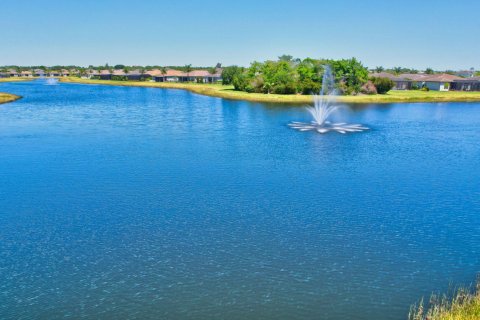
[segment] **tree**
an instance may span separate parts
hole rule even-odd
[[[235,66],[230,66],[223,68],[222,73],[222,84],[227,85],[233,84],[234,78],[239,74],[243,72],[243,68],[239,67],[234,65]]]
[[[356,58],[347,59],[337,60],[330,61],[336,81],[339,85],[340,89],[346,94],[356,94],[360,92],[362,85],[368,81],[368,69],[361,64]]]
[[[293,60],[293,56],[289,55],[285,55],[285,54],[283,55],[278,57],[279,62],[280,61],[291,62]]]
[[[189,76],[189,74],[192,70],[192,66],[193,65],[189,64],[184,66],[184,70],[187,75],[187,79]]]
[[[372,79],[372,81],[376,88],[378,94],[384,94],[391,90],[395,85],[395,84],[391,79],[383,77],[376,77]]]
[[[434,70],[431,68],[427,68],[425,71],[426,74],[434,74]]]
[[[401,72],[402,74],[403,68],[401,67],[394,67],[393,70],[396,75],[400,74]]]
[[[118,64],[114,66],[115,71],[116,70],[120,70],[125,69],[125,65],[119,64]]]
[[[378,73],[380,73],[384,71],[384,67],[380,66],[378,66],[375,68],[375,72]]]

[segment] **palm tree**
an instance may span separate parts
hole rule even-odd
[[[380,66],[377,66],[375,69],[376,73],[380,73],[384,71],[384,67]]]
[[[167,73],[167,68],[165,67],[163,67],[160,69],[161,73],[162,74],[164,79],[163,79],[165,82],[165,77]]]
[[[187,80],[188,82],[189,74],[192,70],[192,65],[190,64],[186,65],[185,65],[184,69],[187,75]]]

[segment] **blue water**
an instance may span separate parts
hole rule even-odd
[[[352,135],[304,133],[287,128],[288,122],[310,120],[303,108],[223,100],[176,90],[62,84],[48,87],[42,82],[0,83],[0,90],[21,95],[25,98],[0,107],[0,319],[108,318],[125,319],[405,319],[410,305],[431,292],[447,290],[451,284],[470,284],[480,268],[480,103],[370,105],[341,110],[335,118],[368,125],[372,131]]]

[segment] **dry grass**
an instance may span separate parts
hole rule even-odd
[[[279,103],[305,104],[313,102],[311,96],[299,95],[286,95],[270,94],[248,93],[233,90],[233,86],[226,86],[214,84],[174,83],[166,83],[127,81],[94,80],[69,77],[67,78],[61,78],[61,82],[71,82],[89,84],[114,85],[125,86],[153,87],[160,88],[185,89],[200,94],[228,99],[252,101],[256,102]],[[480,101],[480,92],[444,92],[432,91],[428,92],[418,91],[391,91],[387,94],[383,95],[372,95],[344,96],[338,97],[339,102],[354,103],[384,103],[407,102],[445,102]]]
[[[21,98],[21,97],[16,95],[5,93],[0,93],[0,104],[14,101]]]
[[[433,295],[430,300],[429,306],[427,309],[422,300],[418,306],[412,307],[409,316],[409,320],[480,320],[480,279],[477,283],[476,290],[470,290],[463,288],[456,291],[451,299],[444,296],[440,297]]]
[[[0,78],[0,82],[13,82],[26,81],[30,81],[34,79],[34,78],[15,77],[10,77],[8,78]]]

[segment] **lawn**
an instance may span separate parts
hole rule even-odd
[[[66,78],[61,78],[61,82],[71,82],[89,84],[151,87],[181,89],[188,90],[199,94],[230,99],[260,102],[306,104],[312,101],[311,96],[299,95],[284,95],[272,94],[250,93],[242,92],[233,90],[233,86],[226,86],[214,84],[174,83],[127,81],[96,80],[82,79],[75,77],[70,77]],[[338,101],[349,103],[384,103],[407,102],[445,102],[480,101],[480,92],[445,92],[431,91],[427,92],[419,91],[391,91],[384,95],[372,95],[342,96],[338,97]]]

